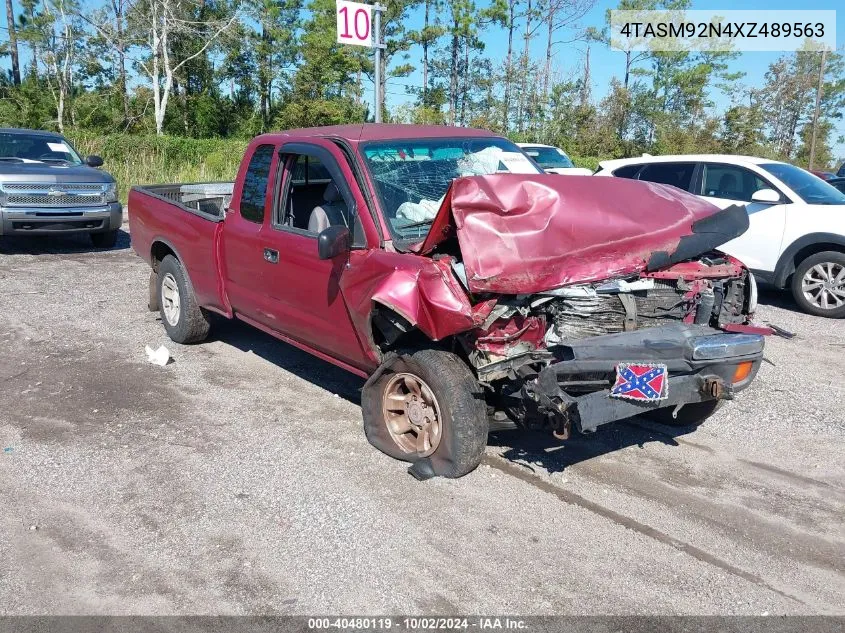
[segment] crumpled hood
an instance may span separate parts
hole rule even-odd
[[[700,248],[693,256],[711,249],[745,231],[748,225],[745,212],[733,213],[733,226],[724,227],[717,217],[699,225],[700,230],[694,230],[696,222],[720,212],[717,207],[675,187],[626,179],[579,176],[501,174],[460,178],[453,181],[424,241],[412,248],[419,253],[427,253],[456,232],[470,290],[476,293],[527,294],[575,283],[585,283],[638,272],[674,261],[673,254]],[[745,226],[737,228],[737,219],[740,215],[744,217]],[[682,241],[687,248],[678,248]]]

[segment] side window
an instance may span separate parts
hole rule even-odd
[[[257,223],[263,223],[265,210],[265,203],[268,181],[275,148],[271,145],[261,145],[256,149],[251,158],[245,175],[240,206],[240,214],[246,220]]]
[[[765,181],[749,170],[738,166],[723,164],[704,164],[701,195],[718,198],[747,202],[751,202],[752,196],[756,191],[771,187]]]
[[[619,168],[612,172],[614,177],[629,178],[627,179],[635,178],[638,172],[642,166],[641,164],[636,164],[634,165],[627,165]]]
[[[694,163],[648,163],[639,174],[639,179],[651,182],[670,185],[689,191],[696,164]]]
[[[291,183],[300,186],[312,184],[327,184],[331,181],[331,177],[325,167],[317,157],[308,156],[304,155],[296,155],[296,159],[292,171]]]
[[[318,151],[313,154],[282,154],[282,160],[290,173],[281,198],[274,224],[303,231],[315,236],[330,226],[340,225],[349,227],[353,235],[353,244],[358,245],[363,241],[363,231],[358,218],[350,207],[351,200],[345,183],[338,183],[334,174],[339,174],[335,166],[325,165]]]

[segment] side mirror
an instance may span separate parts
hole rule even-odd
[[[351,235],[348,227],[341,225],[330,226],[319,233],[317,239],[318,253],[319,259],[323,260],[332,259],[339,255],[347,253],[351,250]]]
[[[102,166],[104,161],[100,156],[96,155],[90,155],[85,158],[85,165],[92,167],[98,167]]]
[[[770,188],[765,188],[752,193],[752,201],[756,202],[774,204],[781,202],[781,197],[778,192]]]

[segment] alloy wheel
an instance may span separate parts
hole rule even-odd
[[[442,434],[442,417],[439,405],[430,387],[419,377],[410,373],[404,372],[393,375],[385,388],[383,399],[383,417],[388,430],[395,443],[406,453],[424,457],[433,453],[439,445]]]
[[[823,310],[831,310],[839,308],[845,305],[845,265],[835,262],[822,262],[809,268],[802,278],[801,289],[806,300],[811,304]]]

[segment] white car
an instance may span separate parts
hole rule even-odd
[[[786,163],[755,157],[723,155],[692,155],[658,156],[643,155],[637,158],[603,161],[595,175],[621,177],[673,185],[699,196],[722,208],[737,204],[745,205],[750,221],[750,230],[719,248],[740,259],[758,278],[780,288],[789,287],[800,308],[808,313],[833,318],[845,318],[845,194],[803,169]]]
[[[575,167],[573,163],[566,153],[561,149],[547,145],[535,143],[517,143],[518,146],[542,168],[545,172],[566,175],[592,175],[592,171],[588,169]]]

